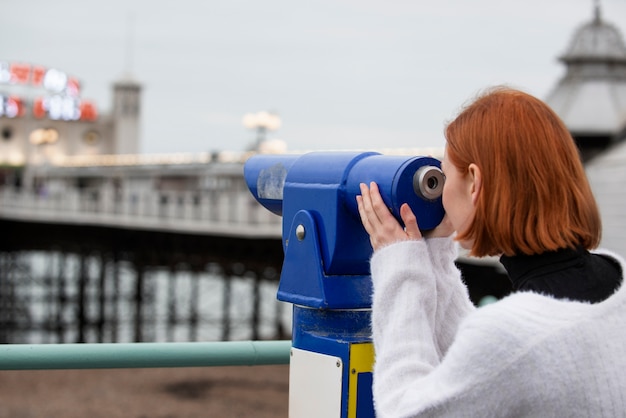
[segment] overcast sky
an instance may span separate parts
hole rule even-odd
[[[242,118],[248,112],[275,111],[282,120],[281,128],[269,136],[286,141],[290,150],[444,146],[443,127],[456,113],[461,105],[483,88],[496,84],[509,84],[544,99],[565,71],[556,58],[565,51],[575,30],[593,17],[593,0],[440,0],[436,1],[404,0],[220,0],[180,0],[169,2],[134,0],[83,1],[75,0],[0,0],[0,60],[25,62],[58,69],[78,78],[83,84],[83,98],[95,100],[102,113],[111,110],[111,84],[129,71],[143,86],[141,149],[143,153],[195,152],[221,150],[243,150],[254,141],[254,133],[243,127]],[[626,33],[626,0],[602,0],[602,17]]]

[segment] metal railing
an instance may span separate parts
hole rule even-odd
[[[68,369],[154,368],[225,366],[247,366],[288,364],[290,359],[291,341],[275,341],[200,342],[196,343],[118,343],[96,344],[14,344],[0,345],[0,370],[43,370]]]

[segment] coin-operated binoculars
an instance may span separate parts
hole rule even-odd
[[[282,232],[284,257],[277,299],[293,304],[292,348],[290,366],[289,416],[294,418],[311,417],[373,417],[372,388],[372,368],[374,356],[370,324],[372,286],[369,265],[372,249],[368,236],[361,223],[355,197],[360,194],[360,183],[377,182],[383,199],[393,215],[400,221],[400,205],[408,203],[417,217],[421,229],[426,230],[436,227],[445,215],[440,199],[444,181],[439,161],[430,157],[387,156],[371,152],[315,152],[301,155],[259,155],[251,157],[244,166],[244,177],[252,194],[261,204],[274,213],[283,217]]]

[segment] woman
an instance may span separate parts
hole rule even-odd
[[[574,143],[564,124],[548,106],[526,93],[506,88],[495,88],[472,103],[446,128],[446,148],[442,166],[446,179],[442,196],[446,215],[440,226],[422,235],[415,217],[406,203],[400,210],[404,228],[389,213],[375,184],[363,185],[357,201],[361,218],[374,250],[370,266],[374,286],[372,327],[376,358],[374,370],[374,401],[378,417],[449,416],[454,417],[568,417],[623,416],[626,410],[626,356],[622,354],[626,343],[626,290],[620,288],[625,261],[607,252],[589,252],[599,244],[601,225],[597,208]],[[475,256],[499,255],[517,291],[497,303],[475,310],[454,264],[457,255],[455,241]]]

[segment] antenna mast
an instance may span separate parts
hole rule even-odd
[[[130,12],[127,17],[126,44],[125,59],[124,68],[125,72],[129,77],[132,73],[133,68],[134,48],[134,40],[135,18],[135,13]]]

